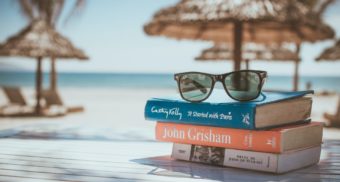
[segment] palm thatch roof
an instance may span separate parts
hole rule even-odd
[[[181,0],[177,5],[162,9],[155,14],[150,22],[144,26],[144,31],[149,35],[160,35],[173,38],[180,39],[209,40],[216,42],[233,42],[233,27],[234,22],[243,22],[243,41],[248,42],[266,43],[279,42],[291,42],[300,43],[303,41],[308,41],[312,42],[334,37],[334,31],[328,26],[319,22],[320,18],[316,17],[317,15],[312,13],[306,5],[299,1],[295,1],[289,0],[285,1],[279,0],[188,0]]]
[[[83,51],[75,47],[67,38],[63,36],[58,33],[44,21],[40,20],[35,20],[25,28],[17,34],[9,38],[5,43],[0,45],[0,56],[20,56],[37,58],[38,57],[43,57],[66,58],[75,58],[83,60],[88,58]]]
[[[319,61],[340,61],[340,40],[338,40],[335,44],[335,45],[331,47],[324,50],[321,54],[316,60]]]
[[[252,60],[281,61],[290,61],[295,62],[296,60],[300,60],[299,57],[295,52],[288,48],[283,46],[267,46],[255,44],[248,44],[244,46],[243,53],[243,58],[246,59]],[[228,44],[215,44],[213,47],[203,50],[199,56],[195,58],[195,60],[200,61],[222,61],[233,60],[233,52],[231,48]]]

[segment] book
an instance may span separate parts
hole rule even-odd
[[[264,92],[255,100],[247,102],[240,102],[229,99],[225,91],[216,89],[206,101],[199,103],[192,103],[185,101],[178,97],[164,98],[153,98],[148,100],[145,107],[145,118],[148,120],[155,120],[161,122],[169,122],[189,124],[223,127],[245,129],[253,130],[258,129],[266,129],[307,120],[310,118],[312,103],[312,99],[306,95],[313,93],[313,91],[283,92]]]
[[[242,150],[228,149],[217,147],[211,147],[198,145],[182,144],[174,143],[171,157],[175,159],[189,161],[222,166],[231,167],[276,173],[283,173],[315,164],[319,162],[321,150],[321,146],[316,146],[299,150],[292,151],[280,154],[269,153],[248,151]]]
[[[259,131],[236,129],[194,125],[170,123],[157,122],[156,127],[156,139],[160,141],[179,143],[200,145],[235,149],[266,152],[277,153],[281,153],[292,150],[302,148],[318,145],[322,144],[323,125],[319,122],[312,122],[308,124],[292,125],[263,131]]]

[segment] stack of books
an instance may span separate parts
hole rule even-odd
[[[169,142],[173,142],[172,158],[182,160],[217,165],[277,173],[283,173],[318,163],[320,157],[322,138],[322,124],[317,122],[311,122],[311,118],[312,98],[310,97],[311,91],[289,92],[265,92],[255,100],[247,102],[238,102],[227,98],[226,94],[224,90],[214,90],[212,94],[206,101],[199,103],[191,103],[183,100],[179,97],[159,98],[153,98],[148,100],[145,107],[145,118],[148,120],[156,120],[156,139],[162,141]]]

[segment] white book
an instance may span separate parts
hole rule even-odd
[[[315,164],[319,162],[321,150],[321,146],[316,146],[314,147],[291,151],[279,154],[259,152],[241,150],[229,149],[217,147],[202,146],[198,145],[185,144],[173,143],[172,158],[182,160],[217,165],[247,169],[261,171],[276,173],[283,173],[308,166]]]

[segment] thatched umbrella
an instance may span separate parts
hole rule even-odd
[[[293,51],[283,46],[270,46],[254,44],[248,44],[246,45],[245,45],[242,53],[244,59],[255,60],[264,60],[269,61],[273,60],[282,61],[294,61],[300,58],[299,57],[294,51]],[[233,52],[231,48],[231,47],[226,44],[216,44],[210,48],[206,49],[203,50],[200,55],[195,58],[195,60],[200,61],[221,61],[232,60],[233,58]]]
[[[5,43],[0,45],[0,56],[22,56],[26,57],[37,58],[36,83],[36,113],[40,114],[41,110],[40,99],[41,101],[42,81],[42,59],[45,57],[52,58],[53,61],[56,58],[64,58],[62,59],[76,58],[81,60],[88,59],[84,52],[74,47],[72,43],[65,37],[59,34],[44,21],[40,20],[34,20],[25,28],[17,34],[9,38]],[[52,77],[55,85],[55,66],[52,66]]]
[[[340,61],[340,40],[338,40],[335,44],[335,45],[324,50],[316,59],[316,61]]]
[[[336,41],[335,45],[324,50],[316,59],[316,61],[320,62],[323,61],[340,61],[340,39]],[[337,109],[335,114],[324,113],[324,118],[325,118],[330,122],[329,125],[336,126],[337,124],[339,128],[340,126],[339,127],[340,121],[340,98],[339,96]]]
[[[181,0],[178,4],[158,11],[150,22],[144,26],[144,31],[149,35],[160,35],[178,39],[207,40],[217,42],[233,43],[233,50],[234,70],[239,70],[242,57],[242,42],[271,43],[289,42],[297,44],[297,54],[300,50],[299,45],[305,41],[313,42],[334,37],[334,32],[330,27],[320,23],[319,18],[309,10],[308,6],[300,1],[289,0],[285,1],[275,0],[240,0],[236,1],[230,0]]]
[[[283,46],[273,46],[253,44],[246,44],[244,47],[242,54],[243,54],[244,61],[246,64],[246,69],[249,69],[249,60],[256,60],[273,61],[294,62],[295,68],[293,83],[294,89],[298,83],[298,68],[300,60],[299,55],[295,52],[288,48]],[[226,44],[215,44],[213,47],[203,50],[199,56],[195,57],[195,60],[200,61],[228,61],[233,59],[233,52],[231,48]]]

